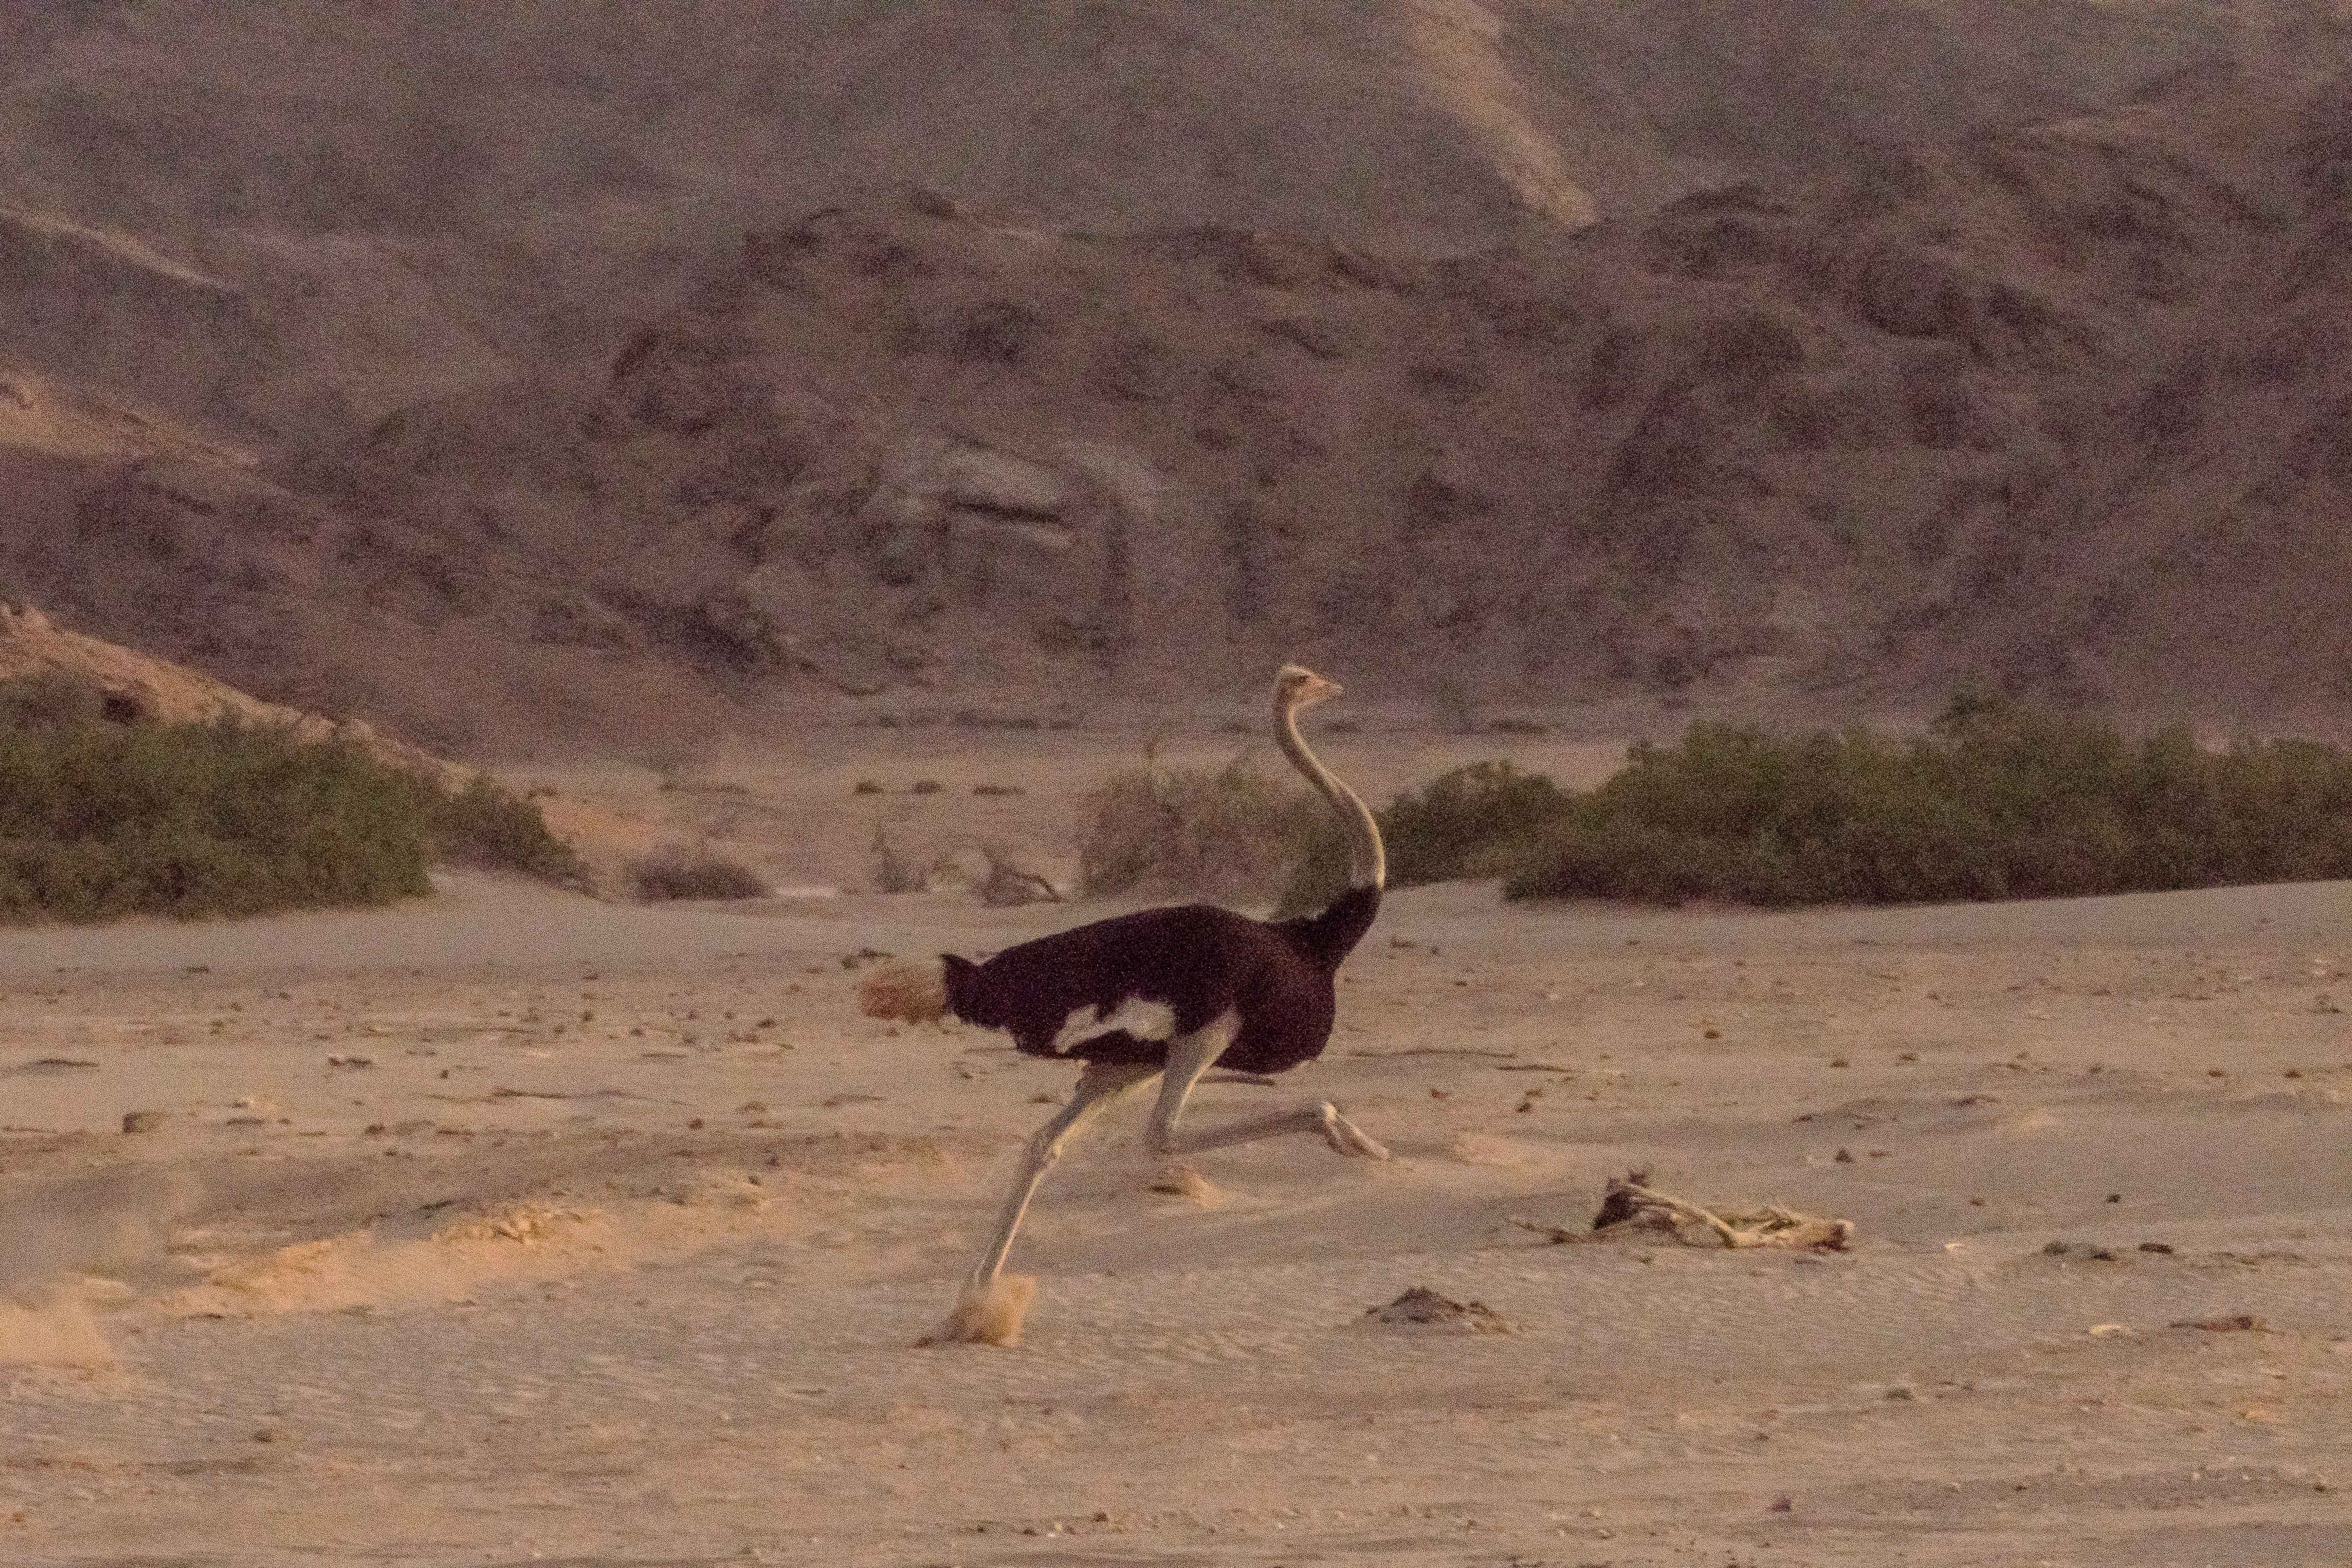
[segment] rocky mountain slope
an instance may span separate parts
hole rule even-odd
[[[0,212],[0,590],[298,704],[354,713],[475,753],[620,743],[849,710],[1033,715],[1252,689],[1271,658],[1323,659],[1372,697],[1448,717],[1613,700],[1826,714],[1928,705],[1969,681],[2135,710],[2321,722],[2352,693],[2340,519],[2347,513],[2352,163],[2343,21],[2327,6],[1817,5],[1796,16],[1702,5],[1054,5],[1023,30],[982,7],[713,4],[661,10],[512,7],[460,33],[430,6],[278,8],[269,26],[190,4],[93,5],[17,21],[0,109],[14,161]]]

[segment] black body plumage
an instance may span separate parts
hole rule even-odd
[[[1318,915],[1266,923],[1208,904],[1161,908],[1110,918],[1014,946],[979,964],[950,954],[942,958],[948,1008],[968,1024],[1007,1030],[1025,1055],[1122,1064],[1158,1065],[1167,1058],[1168,1038],[1112,1030],[1055,1048],[1074,1015],[1086,1008],[1103,1020],[1133,1004],[1161,1004],[1173,1014],[1171,1036],[1192,1033],[1230,1012],[1239,1027],[1218,1064],[1233,1070],[1274,1074],[1315,1058],[1327,1045],[1336,1013],[1336,970],[1371,926],[1381,898],[1378,887],[1354,887]]]

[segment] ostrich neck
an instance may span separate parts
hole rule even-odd
[[[1297,729],[1297,710],[1285,706],[1277,709],[1277,742],[1292,763],[1327,800],[1340,816],[1349,837],[1350,886],[1381,889],[1385,884],[1385,851],[1373,814],[1358,795],[1319,762],[1307,746]]]

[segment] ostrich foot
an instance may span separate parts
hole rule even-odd
[[[984,1343],[1006,1348],[1018,1345],[1025,1315],[1036,1294],[1034,1277],[1000,1275],[984,1281],[965,1284],[947,1319],[915,1342],[919,1346],[956,1342]]]

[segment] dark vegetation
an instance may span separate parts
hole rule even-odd
[[[303,741],[286,730],[224,720],[175,725],[121,718],[100,689],[66,677],[31,677],[0,684],[0,919],[90,921],[142,912],[189,917],[380,903],[428,891],[427,867],[442,860],[507,868],[572,885],[585,885],[585,872],[572,851],[549,833],[537,808],[481,778],[457,792],[381,761],[347,741]]]
[[[549,830],[538,806],[478,774],[463,789],[447,793],[420,780],[414,780],[426,821],[425,837],[436,859],[487,868],[515,871],[545,881],[586,891],[592,884],[588,871],[575,852]]]
[[[2244,741],[2210,752],[2181,727],[2131,739],[2110,725],[1993,702],[1961,700],[1923,737],[1896,741],[1857,730],[1781,738],[1728,725],[1696,724],[1678,747],[1635,747],[1627,768],[1574,804],[1510,865],[1504,886],[1510,897],[1585,895],[1665,901],[1704,898],[1765,905],[1984,900],[2167,889],[2352,876],[2352,759],[2335,747],[2300,740]]]
[[[708,851],[669,847],[636,862],[632,870],[638,898],[647,901],[698,899],[735,900],[762,897],[769,891],[762,878],[740,863]]]
[[[1451,771],[1421,789],[1399,795],[1378,816],[1388,858],[1389,885],[1395,889],[1439,881],[1506,876],[1539,849],[1541,837],[1570,815],[1576,798],[1545,775],[1524,773],[1507,761],[1488,761]],[[1276,907],[1285,915],[1319,909],[1346,884],[1347,851],[1341,832],[1324,808]]]
[[[1400,796],[1381,813],[1393,888],[1456,878],[1500,877],[1510,898],[1585,896],[1672,903],[1698,899],[1768,906],[1998,900],[2352,878],[2352,758],[2337,747],[2302,740],[2241,741],[2217,752],[2178,726],[2131,738],[2109,724],[1992,700],[1961,698],[1922,736],[1895,739],[1859,729],[1785,736],[1717,723],[1695,724],[1679,744],[1634,746],[1626,767],[1594,791],[1579,795],[1501,763],[1479,763]],[[1318,908],[1343,881],[1344,855],[1335,834],[1318,822],[1280,903],[1285,911]]]

